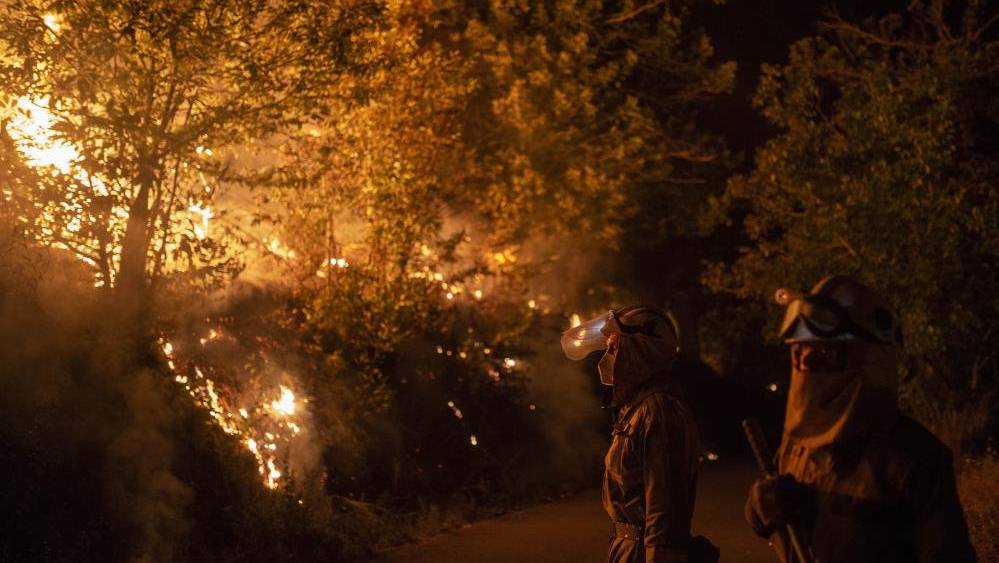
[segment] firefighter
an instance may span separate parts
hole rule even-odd
[[[820,563],[971,562],[976,561],[957,494],[951,452],[919,423],[899,412],[897,405],[897,364],[902,335],[895,317],[873,290],[846,276],[832,276],[820,281],[807,295],[779,289],[776,300],[787,307],[779,336],[790,346],[792,370],[782,441],[777,454],[778,477],[761,479],[752,486],[745,509],[747,521],[758,535],[772,540],[782,561],[795,561],[783,532],[787,523],[795,524],[807,558]]]
[[[717,560],[717,551],[701,536],[692,541],[690,534],[700,450],[696,425],[670,374],[679,352],[679,330],[671,316],[656,308],[645,306],[631,306],[611,312],[566,331],[561,341],[567,357],[578,360],[595,350],[606,350],[597,367],[601,382],[612,389],[611,407],[616,410],[611,445],[606,455],[603,485],[603,505],[612,522],[613,530],[608,556],[610,563],[657,563]]]

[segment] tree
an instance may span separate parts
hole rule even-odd
[[[695,130],[695,105],[730,86],[734,65],[713,63],[710,44],[701,31],[686,29],[687,7],[593,2],[444,4],[431,8],[418,2],[397,4],[371,31],[374,37],[363,70],[352,77],[364,96],[340,95],[328,118],[315,120],[279,143],[285,149],[273,176],[280,188],[259,192],[273,209],[283,242],[295,252],[282,261],[293,277],[306,328],[331,363],[318,386],[364,388],[349,417],[385,427],[387,418],[396,416],[404,433],[437,416],[454,420],[444,398],[414,402],[415,388],[444,393],[459,404],[492,404],[495,412],[521,400],[525,365],[530,365],[531,339],[547,338],[563,319],[556,319],[570,290],[543,301],[536,288],[540,273],[592,245],[615,247],[623,223],[643,215],[634,195],[641,191],[669,201],[693,199],[689,186],[714,166],[720,150],[716,142]],[[380,436],[369,441],[403,458],[429,447],[410,436]],[[442,434],[454,426],[437,424],[433,431]],[[484,421],[480,436],[489,434],[490,422]],[[524,404],[519,417],[533,416]]]
[[[624,223],[642,216],[637,195],[646,190],[673,203],[689,194],[688,183],[701,181],[722,152],[716,141],[696,128],[696,106],[731,87],[736,64],[715,62],[710,42],[703,31],[689,26],[689,2],[644,4],[593,0],[582,2],[498,2],[455,10],[455,19],[468,24],[460,27],[459,46],[475,67],[477,86],[464,126],[463,139],[474,152],[478,184],[465,197],[489,223],[496,243],[516,244],[545,235],[573,234],[570,240],[616,247]]]
[[[715,202],[719,217],[741,216],[750,243],[733,263],[715,263],[704,279],[710,288],[750,299],[768,299],[778,286],[807,288],[827,273],[851,273],[879,290],[890,300],[905,327],[906,401],[918,410],[918,389],[941,386],[948,408],[973,400],[978,405],[988,405],[987,390],[995,384],[996,309],[997,255],[999,248],[999,199],[995,153],[997,44],[990,25],[996,20],[974,1],[956,18],[954,5],[914,2],[906,16],[894,15],[861,26],[834,18],[821,25],[819,34],[792,45],[788,65],[765,68],[755,101],[765,116],[783,131],[758,151],[754,171],[731,180],[724,196]],[[923,407],[921,415],[934,416]]]
[[[349,55],[351,29],[367,17],[362,5],[353,15],[323,3],[264,3],[236,0],[173,2],[46,2],[28,0],[5,3],[0,13],[3,95],[9,111],[3,121],[5,152],[15,148],[27,163],[46,169],[40,173],[4,168],[5,199],[21,206],[20,214],[35,238],[70,250],[97,270],[98,282],[130,292],[140,291],[167,270],[210,271],[227,261],[219,237],[209,233],[210,205],[220,186],[211,173],[224,171],[230,163],[221,158],[222,150],[301,121],[303,113],[322,109],[318,101]]]

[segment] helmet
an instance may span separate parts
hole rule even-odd
[[[777,303],[788,306],[778,336],[786,343],[861,339],[868,342],[893,345],[901,344],[901,330],[895,318],[879,296],[870,288],[847,276],[835,275],[827,277],[814,286],[808,294],[800,294],[787,289],[779,289],[775,297]]]
[[[679,326],[675,318],[669,313],[658,308],[644,305],[634,305],[619,309],[613,312],[621,333],[626,334],[634,334],[639,333],[666,340],[665,345],[675,352],[679,352],[679,345],[680,333]]]
[[[608,336],[615,333],[624,334],[642,334],[662,339],[664,346],[668,347],[674,354],[679,352],[679,343],[680,333],[678,323],[671,314],[655,307],[643,305],[633,305],[605,313],[565,331],[560,339],[565,356],[573,360],[580,360],[592,352],[605,349]]]

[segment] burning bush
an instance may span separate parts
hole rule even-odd
[[[5,390],[0,401],[3,479],[13,485],[4,488],[3,505],[13,518],[0,537],[0,560],[164,561],[187,558],[194,560],[253,561],[335,559],[342,541],[333,535],[327,502],[305,503],[290,485],[279,495],[262,487],[254,459],[241,444],[217,428],[206,410],[196,406],[171,379],[153,350],[135,350],[130,345],[138,340],[153,343],[120,324],[108,295],[96,293],[88,273],[72,260],[6,235],[0,241],[4,251],[0,273],[0,354]]]

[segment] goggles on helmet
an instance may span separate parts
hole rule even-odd
[[[779,332],[779,338],[787,343],[828,340],[849,340],[857,337],[870,341],[879,341],[861,326],[851,320],[846,310],[837,302],[823,295],[804,295],[792,300],[788,304]]]

